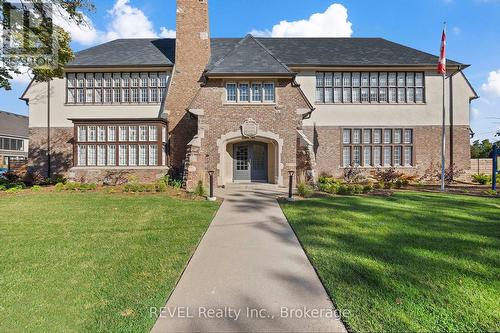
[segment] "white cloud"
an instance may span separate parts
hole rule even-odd
[[[120,38],[171,38],[175,37],[175,30],[171,30],[164,27],[160,27],[160,32],[156,31],[152,22],[144,13],[141,9],[134,7],[129,4],[129,0],[117,0],[111,9],[107,11],[109,23],[104,31],[96,28],[91,19],[85,16],[87,23],[81,26],[77,26],[74,22],[69,19],[63,10],[61,15],[56,15],[54,21],[70,33],[73,40],[83,45],[92,45]]]
[[[312,15],[307,19],[295,21],[282,21],[278,24],[274,25],[271,30],[252,30],[250,33],[257,36],[287,37],[351,37],[353,32],[352,29],[352,24],[348,19],[348,13],[347,8],[340,4],[334,3],[323,13],[316,13]]]
[[[483,84],[482,86],[482,90],[493,94],[499,97],[500,97],[500,70],[496,71],[493,71],[489,73],[488,82]]]

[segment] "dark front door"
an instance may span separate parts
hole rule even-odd
[[[263,182],[267,182],[268,178],[267,173],[267,144],[256,142],[245,142],[245,143],[234,144],[234,164],[233,168],[234,172],[234,181]]]

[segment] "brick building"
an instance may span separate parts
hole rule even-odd
[[[367,171],[377,168],[395,167],[411,174],[422,174],[432,163],[439,164],[442,108],[442,78],[436,73],[437,57],[381,38],[256,38],[250,35],[242,38],[211,38],[209,28],[208,1],[177,0],[177,39],[120,39],[82,51],[66,66],[65,77],[51,81],[51,123],[47,125],[47,84],[33,82],[22,96],[30,105],[30,160],[33,166],[46,171],[46,132],[50,128],[51,136],[52,173],[67,173],[70,178],[86,181],[106,181],[112,176],[134,173],[147,182],[169,172],[183,177],[189,189],[199,180],[206,180],[207,172],[213,170],[219,187],[234,182],[267,182],[285,186],[287,171],[295,171],[300,177],[313,178],[324,172],[338,177],[346,167],[355,166]],[[461,169],[469,170],[469,101],[478,97],[462,72],[468,65],[449,60],[446,84],[447,160]]]

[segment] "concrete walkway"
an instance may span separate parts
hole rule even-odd
[[[266,185],[241,185],[232,187],[222,194],[226,198],[162,312],[151,332],[338,332],[346,332],[342,323],[336,319],[333,306],[328,296],[275,199],[279,194],[277,188]]]

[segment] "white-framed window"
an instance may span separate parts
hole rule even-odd
[[[355,129],[353,130],[353,134],[352,143],[355,144],[360,144],[361,142],[361,129]]]
[[[89,126],[87,127],[88,131],[88,135],[87,137],[89,142],[92,142],[96,141],[96,126]]]
[[[157,126],[149,126],[149,141],[154,141],[158,140],[157,130]]]
[[[106,164],[106,145],[97,145],[97,165],[100,166],[105,166]]]
[[[110,89],[104,89],[104,103],[108,104],[111,103],[112,99],[112,90]]]
[[[413,161],[413,149],[411,146],[408,146],[404,147],[404,165],[407,166],[412,166],[413,164],[412,159]]]
[[[275,102],[275,87],[274,83],[264,83],[264,102]]]
[[[252,83],[252,96],[251,98],[252,102],[262,102],[262,84],[258,83]]]
[[[126,166],[127,164],[127,145],[122,144],[120,145],[119,146],[119,165],[122,166]]]
[[[108,135],[107,137],[108,141],[116,141],[116,126],[108,126]]]
[[[343,147],[343,166],[346,167],[350,166],[351,164],[351,158],[350,147]]]
[[[116,165],[116,145],[112,144],[107,146],[107,165],[112,166]]]
[[[85,103],[93,103],[93,90],[91,89],[86,89],[85,94]]]
[[[85,126],[77,126],[77,137],[79,142],[86,142],[87,140],[87,127]]]
[[[129,126],[129,138],[128,136],[129,141],[137,141],[138,137],[137,136],[137,127],[135,126]]]
[[[373,165],[376,167],[381,166],[381,147],[379,146],[375,146],[377,147],[373,147]]]
[[[388,144],[392,143],[392,130],[390,129],[385,129],[384,132],[384,144]]]
[[[349,129],[344,129],[343,132],[343,143],[346,144],[350,144],[351,142],[351,130]]]
[[[402,130],[400,129],[395,129],[394,132],[394,144],[401,144],[402,142]]]
[[[76,100],[75,91],[74,89],[69,89],[68,92],[67,98],[67,102],[68,104],[72,104],[75,103]]]
[[[128,89],[124,89],[122,95],[122,102],[126,103],[130,103],[130,90]]]
[[[316,103],[396,103],[407,104],[424,103],[424,72],[419,72],[316,72]]]
[[[227,83],[226,86],[226,100],[229,102],[236,102],[237,100],[237,87],[236,83]]]
[[[90,166],[95,166],[96,164],[96,146],[94,145],[88,145],[87,148],[87,165]]]
[[[106,126],[98,126],[98,136],[97,141],[102,142],[106,141]]]
[[[155,144],[151,144],[149,147],[149,165],[157,165],[158,161],[158,146]]]
[[[373,142],[375,144],[380,144],[382,141],[382,130],[380,129],[376,129],[372,131],[374,131],[374,135]]]
[[[77,148],[77,160],[78,166],[86,166],[87,158],[87,150],[85,145],[78,145]]]
[[[148,146],[146,145],[141,144],[140,146],[139,144],[139,166],[144,166],[148,165]]]
[[[371,144],[372,139],[372,130],[370,129],[364,129],[363,132],[363,143],[366,144]]]
[[[383,165],[386,166],[391,166],[392,162],[392,147],[388,146],[384,146],[383,151]]]
[[[102,89],[97,89],[93,92],[95,92],[94,98],[94,102],[97,104],[99,104],[103,102],[102,97]]]
[[[249,84],[245,83],[240,83],[239,86],[239,102],[249,102],[250,100]]]
[[[119,126],[119,141],[127,141],[128,137],[128,126]]]
[[[129,148],[129,158],[128,160],[129,166],[136,166],[137,164],[137,145],[130,145]]]
[[[147,141],[148,139],[148,126],[139,126],[139,141]]]

